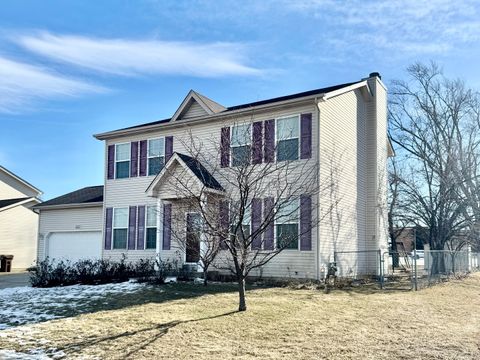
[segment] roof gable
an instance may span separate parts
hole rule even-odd
[[[191,89],[179,107],[176,111],[171,120],[174,121],[184,119],[188,119],[210,115],[220,112],[225,111],[226,108],[210,99],[192,90]]]
[[[171,198],[181,198],[192,194],[198,192],[204,191],[216,193],[223,193],[224,190],[220,184],[198,160],[186,155],[178,153],[174,153],[162,170],[153,180],[146,190],[147,196],[157,196],[162,192],[162,198],[168,199]]]
[[[29,183],[12,172],[0,165],[0,182],[4,183],[3,190],[4,191],[0,191],[0,199],[11,198],[18,198],[22,197],[22,193],[26,197],[39,197],[42,193],[40,190]]]

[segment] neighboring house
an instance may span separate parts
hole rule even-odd
[[[33,205],[40,203],[39,197],[42,193],[41,191],[29,183],[0,165],[0,255],[14,255],[12,266],[13,269],[25,269],[32,265],[36,258],[37,241],[38,215],[32,209]]]
[[[74,261],[87,258],[94,259],[101,259],[102,253],[103,186],[93,186],[80,189],[44,202],[34,207],[35,211],[39,212],[38,243],[38,257],[41,261],[47,257],[53,259],[62,259]]]
[[[396,235],[397,250],[400,251],[404,248],[407,253],[413,252],[415,243],[416,245],[416,250],[429,250],[430,248],[428,236],[429,236],[429,229],[426,227],[415,226],[417,227],[407,227],[400,229],[395,229]],[[474,241],[468,237],[468,233],[465,231],[459,231],[454,234],[450,240],[446,242],[444,250],[459,251],[465,251],[478,242],[479,241]]]
[[[349,272],[375,274],[378,270],[374,262],[357,258],[355,251],[371,250],[373,259],[377,256],[376,249],[387,250],[386,203],[386,157],[392,154],[387,137],[387,92],[378,73],[372,73],[369,77],[358,81],[247,104],[225,107],[194,91],[190,91],[171,118],[95,135],[96,139],[105,141],[105,175],[102,224],[103,258],[120,259],[124,254],[131,262],[141,258],[176,258],[184,264],[191,256],[175,244],[171,231],[174,227],[187,229],[187,214],[182,208],[182,199],[170,192],[168,172],[160,170],[165,167],[171,172],[179,171],[201,183],[217,196],[228,190],[228,185],[211,175],[212,169],[206,164],[196,164],[184,145],[190,133],[206,143],[212,139],[220,140],[228,132],[230,146],[222,146],[222,151],[210,147],[203,150],[218,159],[218,164],[225,168],[233,165],[228,161],[235,145],[259,146],[260,162],[282,161],[281,147],[267,157],[267,143],[289,139],[289,151],[295,146],[297,161],[319,165],[319,181],[330,181],[329,164],[336,158],[342,170],[335,187],[336,196],[335,207],[342,216],[329,216],[298,242],[298,248],[285,250],[262,268],[261,275],[275,277],[321,278],[329,262],[333,261],[335,251],[351,251],[348,261]],[[71,209],[58,210],[53,222],[43,227],[43,209],[41,215],[39,249],[50,247],[47,234],[60,230],[75,233],[74,220],[66,220]],[[300,209],[302,214],[322,213],[333,205],[330,196],[321,196],[306,203],[309,209]],[[261,141],[234,139],[235,129],[240,124],[252,127],[254,122]],[[99,211],[96,207],[95,225],[91,227],[99,230]],[[68,228],[59,230],[58,222],[64,217]],[[75,208],[79,213],[91,211],[78,203]],[[281,133],[286,124],[288,129],[297,129],[287,134]],[[49,251],[41,250],[38,257],[43,258]],[[171,216],[183,210],[186,216]],[[298,215],[297,228],[301,226]]]

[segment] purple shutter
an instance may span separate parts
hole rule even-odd
[[[220,148],[221,154],[221,167],[228,167],[230,162],[230,127],[223,127],[221,130],[221,150]]]
[[[254,122],[253,125],[253,138],[252,159],[252,163],[255,164],[261,164],[263,159],[262,138],[263,126],[263,122]]]
[[[169,136],[165,137],[165,164],[169,161],[173,154],[173,136]]]
[[[105,225],[105,230],[104,249],[107,250],[111,250],[112,234],[113,211],[113,208],[109,207],[110,208],[106,208]]]
[[[273,197],[268,197],[264,199],[264,219],[265,223],[264,240],[264,250],[274,250],[274,201]]]
[[[271,119],[273,120],[269,120],[265,121],[264,128],[264,159],[265,163],[270,163],[274,161],[275,141],[275,120]]]
[[[147,172],[147,142],[146,140],[142,140],[141,142],[140,140],[140,158],[139,175],[142,176],[146,176]]]
[[[312,154],[312,116],[311,112],[306,114],[301,114],[301,125],[300,123],[301,131],[301,142],[300,159],[307,159],[311,158]]]
[[[138,141],[134,141],[136,142],[131,142],[131,159],[130,164],[131,162],[130,171],[130,177],[137,177],[138,175],[138,148],[139,144]]]
[[[220,230],[220,249],[224,250],[228,248],[227,247],[225,241],[228,240],[229,232],[229,210],[228,201],[221,200],[219,204]]]
[[[312,250],[312,216],[311,195],[301,195],[300,200],[300,250]]]
[[[171,244],[171,217],[172,205],[170,204],[164,204],[163,211],[163,250],[170,250]]]
[[[258,198],[253,198],[251,207],[252,227],[252,234],[260,228],[262,223],[261,216],[262,218],[262,200]],[[252,239],[252,244],[251,246],[252,250],[260,250],[262,246],[262,234],[260,233]]]
[[[107,179],[114,179],[115,158],[115,145],[109,145],[108,147],[107,160]]]
[[[135,249],[136,237],[136,233],[137,213],[137,207],[135,206],[130,206],[129,209],[129,217],[128,238],[128,250],[133,250]]]
[[[137,245],[136,249],[139,250],[143,250],[145,246],[144,247],[145,231],[145,206],[138,206],[137,228]]]

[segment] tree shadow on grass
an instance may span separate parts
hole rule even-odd
[[[223,293],[229,293],[238,291],[237,285],[228,283],[220,284],[210,284],[206,286],[189,283],[177,283],[175,284],[153,285],[145,285],[145,286],[130,292],[121,293],[117,293],[96,299],[85,299],[84,303],[79,303],[75,308],[71,309],[65,308],[65,313],[60,315],[63,317],[69,317],[87,313],[92,313],[100,311],[116,310],[151,303],[161,303],[169,301],[190,299],[207,295],[213,295]]]
[[[147,347],[168,333],[170,329],[182,324],[214,319],[231,315],[236,313],[239,311],[231,311],[226,313],[196,319],[180,320],[176,320],[147,327],[132,331],[126,331],[122,333],[114,335],[94,338],[69,344],[57,349],[67,353],[68,354],[81,354],[84,350],[101,345],[101,344],[113,341],[118,341],[124,339],[128,339],[129,343],[125,345],[126,353],[118,356],[121,358],[129,359],[136,353]],[[143,339],[137,339],[136,336],[146,334]],[[123,351],[122,347],[117,344],[119,353]],[[132,345],[132,339],[135,343]]]

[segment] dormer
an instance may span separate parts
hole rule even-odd
[[[205,96],[198,93],[191,89],[171,119],[172,122],[179,120],[198,118],[205,116],[211,115],[225,111],[226,109],[225,107],[208,98]]]

